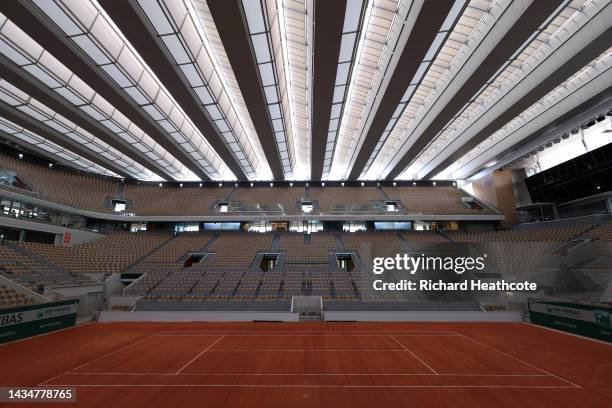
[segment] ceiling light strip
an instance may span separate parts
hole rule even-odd
[[[457,140],[476,132],[484,126],[481,119],[488,113],[492,111],[505,96],[513,91],[515,96],[519,89],[534,85],[525,81],[534,71],[548,61],[549,57],[559,49],[596,16],[606,6],[600,1],[596,3],[589,0],[574,0],[568,2],[544,24],[533,35],[513,56],[470,100],[437,136],[423,151],[400,175],[398,179],[411,178],[419,178],[425,174],[426,168],[431,166],[434,160]]]
[[[91,88],[77,76],[12,22],[0,14],[0,52],[17,65],[39,80],[43,85],[55,92],[69,103],[78,108],[94,120],[108,129],[120,143],[128,144],[164,169],[176,179],[185,180],[193,180],[198,179],[194,174],[149,136]]]
[[[198,10],[187,0],[168,2],[161,2],[154,0],[137,0],[140,13],[147,18],[161,46],[166,49],[166,54],[178,69],[179,75],[201,107],[203,114],[207,116],[223,139],[249,179],[271,179],[271,173],[236,81],[228,61],[225,65],[228,69],[223,69],[217,54],[224,53],[224,49],[212,46],[212,40],[220,41],[206,3],[198,1]],[[229,85],[230,80],[235,86]],[[241,101],[241,108],[237,99]]]
[[[471,0],[460,15],[449,16],[443,28],[451,28],[439,31],[408,88],[366,164],[359,178],[379,179],[393,156],[408,142],[415,130],[432,110],[438,108],[439,101],[449,85],[458,77],[458,72],[464,68],[467,61],[487,37],[494,25],[510,4],[510,0]]]
[[[93,0],[82,0],[75,4],[70,3],[66,0],[31,0],[47,16],[49,21],[58,26],[65,36],[90,58],[95,68],[113,82],[180,147],[193,158],[208,176],[213,179],[236,179],[233,174],[161,82],[150,69],[97,2]]]
[[[292,125],[286,98],[281,98],[281,80],[285,74],[282,63],[277,63],[277,54],[273,52],[271,31],[266,4],[264,0],[241,0],[246,19],[250,41],[254,51],[255,60],[258,70],[272,125],[273,130],[283,169],[285,179],[295,179],[294,174],[297,164],[295,149],[292,137]]]
[[[359,143],[366,131],[365,127],[378,94],[382,91],[384,75],[393,57],[393,53],[399,41],[413,5],[412,1],[401,0],[397,1],[379,0],[368,0],[363,19],[356,52],[354,59],[356,64],[352,71],[342,115],[340,121],[336,144],[331,161],[331,169],[325,179],[342,179],[346,178],[351,158],[358,147]]]
[[[291,135],[293,141],[296,160],[294,171],[294,178],[301,179],[310,179],[310,147],[312,140],[311,132],[312,106],[312,80],[313,8],[313,0],[269,0],[266,2],[271,20],[272,46],[275,53],[282,56],[285,86],[281,86],[281,100],[286,100],[292,128]],[[280,34],[277,38],[275,34],[275,21]],[[274,62],[279,63],[282,58],[277,58]],[[274,18],[275,11],[277,19]]]
[[[92,154],[98,154],[115,163],[136,179],[151,180],[158,180],[160,177],[106,143],[97,138],[88,132],[40,102],[14,86],[5,80],[0,79],[0,99],[9,105],[27,115],[35,121],[47,126],[65,137],[65,138],[73,141],[92,151]]]
[[[532,105],[466,154],[450,166],[435,176],[436,179],[445,178],[461,178],[466,176],[473,168],[477,167],[482,163],[490,160],[489,156],[499,154],[500,150],[510,148],[513,144],[517,143],[516,134],[521,133],[527,136],[524,129],[528,126],[528,130],[534,128],[531,124],[535,121],[541,122],[546,119],[546,114],[557,117],[581,103],[601,90],[600,83],[609,83],[609,74],[612,70],[612,47],[596,59],[588,64],[537,102]],[[585,94],[584,89],[591,84],[590,94]],[[572,99],[575,94],[579,96]]]
[[[18,125],[3,117],[0,117],[0,130],[6,133],[3,137],[12,137],[14,142],[23,143],[27,146],[31,145],[44,151],[48,154],[57,159],[57,161],[80,170],[116,177],[120,177],[119,175],[69,150],[64,148],[45,138]]]
[[[355,64],[355,58],[357,51],[358,40],[361,30],[361,21],[364,16],[366,8],[367,0],[347,0],[342,32],[340,49],[337,66],[333,97],[324,156],[322,177],[327,178],[331,169],[331,165],[335,149],[341,118],[343,114],[345,103],[348,92],[348,86]]]

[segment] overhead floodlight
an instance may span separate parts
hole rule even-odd
[[[19,155],[18,153],[18,157],[21,161],[22,160],[24,156],[22,156],[24,155],[20,153]]]

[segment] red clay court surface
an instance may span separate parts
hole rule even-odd
[[[29,406],[186,408],[191,407],[392,407],[396,406],[511,407],[612,407],[612,346],[526,324],[474,323],[95,323],[10,344],[0,347],[0,386],[77,385],[77,402],[58,404],[35,403]],[[0,404],[19,408],[28,404]]]

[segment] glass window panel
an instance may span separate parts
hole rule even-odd
[[[356,36],[356,33],[352,33],[348,34],[344,34],[342,37],[340,51],[338,60],[341,62],[350,61],[352,58]]]
[[[34,0],[35,4],[45,12],[54,23],[68,35],[74,35],[78,34],[82,32],[81,30],[60,7],[53,1],[47,0]]]
[[[343,27],[343,32],[352,31],[356,31],[358,28],[359,21],[362,4],[362,0],[348,0],[346,4],[346,9],[344,22]]]
[[[73,41],[98,65],[108,64],[110,61],[106,55],[101,51],[99,47],[92,42],[85,34],[80,36],[72,37]]]
[[[42,69],[35,65],[28,65],[23,68],[47,86],[53,88],[61,86],[62,84],[56,80],[51,76],[42,70]]]
[[[31,62],[28,58],[26,58],[22,52],[18,51],[10,45],[3,40],[0,40],[0,52],[8,58],[8,59],[21,66],[27,64]]]
[[[122,88],[133,86],[133,82],[119,69],[115,65],[109,64],[101,67],[118,85]]]
[[[192,87],[199,87],[204,85],[200,76],[198,72],[193,64],[187,64],[179,66],[183,72],[189,83]]]
[[[169,21],[166,15],[159,5],[158,0],[137,0],[143,10],[146,10],[147,16],[157,33],[161,35],[172,33],[174,31],[172,26]]]
[[[269,105],[269,110],[271,118],[272,119],[276,119],[281,117],[281,113],[280,108],[278,104],[272,104],[274,105]]]
[[[191,61],[183,46],[183,45],[179,39],[176,35],[168,35],[161,38],[164,43],[177,64],[183,64],[191,62]]]
[[[271,57],[270,56],[270,52],[268,46],[267,38],[265,34],[258,34],[260,35],[255,35],[251,37],[253,45],[255,51],[256,59],[258,63],[264,63],[270,61]]]
[[[271,63],[265,63],[267,64],[263,64],[259,65],[260,74],[262,79],[262,85],[265,86],[273,85],[275,84],[275,80],[272,65]]]
[[[277,103],[278,99],[276,89],[274,86],[269,86],[264,88],[264,91],[266,95],[267,102],[270,104]]]
[[[64,87],[59,87],[61,88],[57,88],[54,90],[72,103],[72,104],[76,105],[80,105],[86,102],[81,99],[81,98],[74,93],[68,89]]]
[[[259,0],[243,0],[242,2],[247,20],[250,32],[253,33],[261,32],[265,31],[265,24],[260,2]]]
[[[135,101],[138,105],[144,105],[150,103],[150,101],[135,87],[127,87],[129,88],[125,88],[126,93],[128,93]]]
[[[154,120],[158,121],[163,119],[163,115],[161,114],[159,110],[152,105],[147,105],[142,107]]]

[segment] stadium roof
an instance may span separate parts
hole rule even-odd
[[[536,134],[552,127],[561,116],[610,102],[612,78],[612,0],[413,0],[22,0],[0,2],[0,137],[44,153],[49,159],[97,173],[146,180],[290,180],[465,179],[492,165],[501,166],[524,154],[519,147]]]

